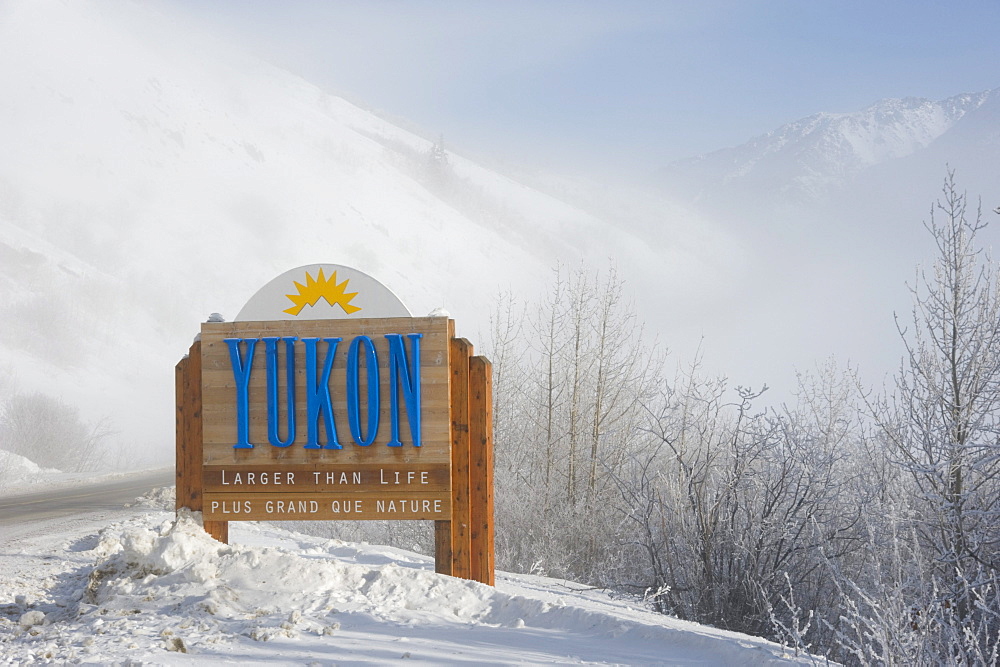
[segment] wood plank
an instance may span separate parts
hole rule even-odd
[[[451,522],[452,544],[452,576],[467,579],[471,577],[470,508],[470,471],[469,408],[469,361],[474,349],[469,340],[456,338],[451,342],[452,467],[452,511]]]
[[[349,493],[315,493],[311,494],[293,493],[222,493],[206,492],[204,496],[204,507],[203,514],[205,521],[298,520],[439,520],[450,515],[450,502],[430,494],[402,494],[394,498],[388,497],[378,498]]]
[[[211,536],[218,541],[227,544],[229,543],[229,521],[217,521],[205,520],[203,523],[204,530]]]
[[[450,502],[450,466],[446,464],[421,466],[386,464],[376,465],[363,464],[355,465],[298,464],[294,465],[272,466],[261,465],[243,466],[210,465],[203,468],[203,487],[205,492],[222,493],[253,492],[295,493],[350,492],[367,496],[387,494],[393,496],[414,492],[424,495],[433,494]]]
[[[180,361],[175,368],[175,389],[177,410],[176,421],[176,509],[186,508],[199,513],[203,510],[202,427],[202,368],[201,343],[197,339],[191,346],[188,356]],[[211,521],[203,520],[203,526],[207,533],[217,540],[228,544],[228,521],[222,520]]]
[[[200,341],[195,341],[191,347],[188,356],[177,365],[177,425],[176,470],[177,477],[176,494],[176,508],[185,507],[193,511],[201,511],[202,474],[201,391],[200,373],[201,367],[201,356]]]
[[[452,554],[451,550],[452,546],[451,520],[438,520],[434,522],[435,536],[435,572],[441,574],[452,575]]]
[[[470,505],[471,579],[494,586],[495,570],[494,554],[493,461],[492,388],[492,370],[490,362],[483,356],[475,356],[470,361]]]
[[[435,537],[435,571],[441,574],[452,575],[452,549],[451,516],[446,520],[438,520],[434,522]],[[448,424],[450,429],[451,419],[450,415],[451,379],[451,347],[449,343],[448,350],[449,357],[448,362],[449,371],[448,376],[449,415]],[[449,341],[455,337],[455,320],[448,319],[447,336]],[[449,457],[449,468],[451,462]]]
[[[422,464],[450,462],[450,440],[448,343],[449,321],[445,318],[391,318],[377,319],[210,323],[202,324],[204,427],[204,462],[210,464],[297,463],[367,463]],[[343,449],[304,449],[309,430],[307,415],[305,351],[303,342],[295,343],[294,393],[296,434],[291,447],[272,447],[268,440],[265,344],[257,342],[249,376],[249,440],[253,449],[233,449],[236,442],[236,383],[226,338],[258,338],[267,336],[309,338],[343,338],[336,351],[329,385],[336,436]],[[346,393],[348,353],[351,341],[358,335],[369,336],[376,351],[380,377],[378,430],[374,442],[365,448],[355,444],[348,421]],[[412,446],[407,409],[404,400],[398,400],[401,447],[386,447],[391,438],[389,356],[387,333],[421,333],[421,447]],[[285,345],[279,342],[277,349],[279,399],[279,437],[287,437]],[[367,431],[367,374],[363,363],[359,380],[362,431]],[[324,426],[319,429],[319,442],[325,446],[330,439]],[[318,344],[318,364],[325,359],[327,344]],[[246,344],[241,344],[241,354],[246,355]],[[407,338],[406,352],[413,350]]]
[[[185,378],[189,364],[190,356],[185,356],[175,365],[175,509],[179,510],[187,505],[190,494],[187,485],[189,480],[185,458],[187,448],[186,441],[186,419],[187,415],[186,404],[186,393]],[[196,464],[201,465],[200,456]]]

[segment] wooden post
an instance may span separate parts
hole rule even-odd
[[[470,533],[471,549],[471,578],[482,583],[495,585],[493,486],[492,372],[491,364],[485,357],[477,356],[470,360],[470,460],[471,529]]]
[[[203,511],[202,409],[202,379],[201,342],[196,340],[190,348],[188,356],[180,361],[175,369],[176,421],[176,496],[175,507],[199,512]],[[213,538],[228,544],[228,521],[204,521],[204,528]]]
[[[452,545],[451,520],[438,520],[434,522],[435,534],[435,572],[441,574],[452,575]]]
[[[186,485],[187,480],[185,459],[187,455],[186,422],[185,396],[186,376],[188,369],[190,356],[185,356],[175,365],[175,511],[189,505],[184,499],[188,494]]]
[[[438,520],[434,522],[435,538],[435,572],[440,574],[453,575],[452,560],[452,524],[450,516],[448,520]],[[451,342],[455,336],[455,320],[448,320],[448,334],[449,344],[448,351],[449,357],[452,353]],[[449,406],[451,401],[451,395],[452,371],[449,358]],[[454,480],[449,480],[451,484]]]
[[[452,451],[451,455],[452,469],[452,499],[451,544],[452,576],[471,579],[471,546],[470,483],[469,370],[473,347],[466,339],[451,338],[451,369]]]
[[[177,379],[176,389],[177,401],[176,428],[177,445],[176,450],[176,509],[187,508],[193,511],[202,511],[201,450],[201,421],[200,417],[201,391],[201,345],[197,340],[191,347],[188,355],[176,365]]]
[[[435,521],[435,572],[495,585],[495,544],[493,496],[492,399],[492,370],[490,362],[484,357],[473,357],[473,347],[467,340],[455,338],[452,330],[450,348],[450,387],[452,450],[451,456],[452,512],[451,521]]]

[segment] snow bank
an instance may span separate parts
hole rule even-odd
[[[42,468],[25,457],[0,449],[0,491],[25,487],[33,484],[52,475],[59,474],[59,470]]]
[[[305,662],[319,658],[349,663],[392,662],[403,658],[435,664],[465,662],[501,664],[559,662],[630,664],[777,664],[796,659],[779,646],[763,640],[678,621],[613,600],[602,592],[538,577],[501,575],[497,588],[436,574],[428,558],[400,550],[312,538],[261,524],[231,524],[234,545],[217,543],[201,529],[197,515],[152,513],[107,527],[97,537],[66,544],[68,551],[87,550],[92,564],[65,572],[50,588],[48,604],[19,597],[14,604],[0,607],[0,662],[47,660],[100,664],[141,661],[147,664]]]
[[[165,611],[169,608],[185,608],[187,612],[226,620],[237,633],[266,638],[268,628],[278,628],[285,636],[293,636],[285,622],[294,612],[299,630],[325,631],[342,611],[364,614],[384,621],[411,622],[430,617],[456,622],[482,617],[490,612],[490,589],[481,585],[391,563],[375,567],[323,557],[326,551],[319,544],[298,554],[281,548],[221,544],[207,535],[193,516],[184,514],[175,522],[154,527],[141,520],[105,530],[95,551],[104,557],[96,564],[83,597],[84,602],[113,610]]]
[[[0,497],[11,496],[60,487],[81,487],[129,477],[147,471],[139,470],[107,472],[103,471],[73,472],[65,472],[52,468],[42,468],[25,457],[0,449]],[[173,509],[173,487],[164,487],[136,500],[135,506],[145,508]]]
[[[173,511],[176,506],[176,491],[175,486],[164,486],[155,488],[137,498],[134,502],[126,504],[127,508],[148,509],[156,509]]]

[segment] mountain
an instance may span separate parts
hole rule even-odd
[[[981,195],[985,222],[991,222],[993,208],[1000,203],[996,177],[1000,170],[1000,88],[936,101],[914,98],[883,100],[853,113],[818,113],[782,126],[738,146],[670,164],[655,176],[662,193],[691,208],[696,216],[715,222],[741,251],[744,262],[724,307],[729,317],[717,318],[713,343],[720,351],[721,368],[741,369],[753,383],[782,377],[773,360],[782,358],[807,372],[825,355],[861,371],[866,385],[880,387],[904,355],[893,314],[900,314],[904,327],[911,304],[914,267],[933,261],[933,245],[924,227],[947,173],[953,170],[959,189],[969,194],[971,216]],[[1000,228],[994,223],[979,236],[986,246],[1000,247]]]
[[[667,246],[660,231],[648,238],[434,145],[434,141],[401,128],[310,83],[249,56],[155,3],[11,0],[0,4],[0,291],[0,385],[59,396],[93,420],[107,415],[129,457],[168,459],[173,439],[173,368],[210,312],[232,318],[261,285],[292,267],[325,262],[348,265],[370,274],[395,292],[416,316],[444,306],[457,321],[459,333],[483,345],[496,295],[508,289],[526,303],[549,285],[555,263],[606,266],[610,256],[650,284],[671,284],[678,266],[692,267],[696,256]],[[676,219],[669,227],[698,239],[706,227]]]
[[[996,126],[993,121],[1000,106],[1000,88],[979,93],[957,95],[938,102],[921,98],[883,99],[860,111],[848,113],[818,113],[787,124],[738,146],[674,163],[665,170],[664,181],[673,194],[711,204],[712,200],[764,201],[780,199],[784,204],[805,204],[825,200],[832,195],[839,194],[870,168],[920,153],[940,142],[948,142],[954,137],[971,134],[981,143],[986,122],[986,142],[996,144]]]

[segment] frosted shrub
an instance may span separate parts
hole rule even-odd
[[[40,393],[14,394],[6,398],[0,410],[0,448],[25,457],[42,467],[59,469],[70,473],[95,469],[101,464],[101,444],[111,433],[106,420],[101,420],[90,426],[81,417],[78,409],[59,399]]]

